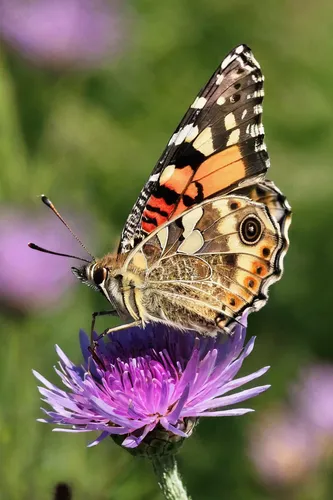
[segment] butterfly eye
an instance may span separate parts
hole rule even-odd
[[[93,280],[96,285],[100,285],[105,279],[107,275],[107,271],[106,268],[102,267],[99,267],[95,269],[93,273]]]
[[[253,245],[259,241],[263,231],[262,224],[259,218],[255,216],[251,215],[244,218],[240,225],[240,236],[244,244]]]

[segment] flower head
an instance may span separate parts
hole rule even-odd
[[[232,335],[223,339],[197,338],[193,332],[181,333],[159,325],[148,325],[145,329],[131,328],[111,335],[109,343],[100,342],[97,352],[100,363],[96,364],[89,355],[87,336],[81,332],[81,347],[85,362],[83,366],[75,366],[57,346],[57,352],[60,358],[60,368],[55,370],[69,391],[61,390],[36,372],[36,376],[44,385],[39,390],[45,401],[52,407],[53,411],[44,410],[48,418],[42,421],[71,427],[70,432],[101,431],[100,436],[93,444],[108,436],[123,436],[122,445],[133,449],[154,432],[165,432],[170,436],[187,438],[194,426],[187,423],[206,416],[229,416],[242,415],[252,410],[248,408],[229,408],[234,404],[242,402],[265,391],[269,386],[261,386],[226,395],[232,391],[259,377],[267,371],[268,366],[249,375],[235,379],[245,358],[251,353],[254,345],[253,337],[244,348],[246,328],[239,324]]]
[[[288,403],[285,407],[273,408],[261,414],[249,436],[249,454],[261,478],[267,483],[285,487],[301,484],[321,467],[327,459],[332,460],[333,412],[332,398],[333,376],[333,366],[329,364],[314,364],[302,368],[298,381],[293,383]]]
[[[123,44],[123,21],[119,2],[115,0],[108,2],[104,0],[32,0],[28,2],[24,0],[0,0],[0,33],[2,38],[27,57],[35,62],[57,67],[78,66],[90,66],[96,64],[110,54],[117,53]]]
[[[333,381],[333,366],[329,364],[318,364],[305,367],[300,374],[299,381],[292,387],[292,397],[295,410],[303,416],[303,418],[319,432],[324,432],[328,434],[332,437],[333,433],[333,405],[332,401]]]
[[[304,480],[317,465],[320,459],[321,452],[319,444],[310,430],[306,422],[288,409],[273,408],[262,413],[249,434],[249,455],[260,477],[265,483],[277,486],[286,486],[296,484]]]

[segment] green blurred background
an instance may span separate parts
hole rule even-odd
[[[294,214],[290,235],[291,247],[286,259],[284,278],[272,289],[267,307],[250,317],[248,334],[258,336],[255,352],[244,363],[243,374],[269,364],[271,369],[261,382],[272,384],[272,388],[251,403],[256,413],[237,418],[203,420],[194,435],[185,445],[179,457],[180,468],[193,500],[295,498],[328,499],[333,497],[331,485],[322,486],[329,476],[327,461],[316,472],[300,497],[298,485],[273,485],[261,478],[248,453],[253,428],[267,409],[287,404],[290,387],[308,363],[333,363],[331,315],[333,296],[332,182],[333,92],[333,4],[328,0],[314,2],[288,1],[204,0],[170,0],[166,1],[133,0],[115,5],[121,32],[115,51],[104,55],[102,61],[80,67],[56,54],[41,60],[27,52],[4,29],[0,57],[0,194],[2,219],[13,212],[21,212],[37,221],[42,215],[47,218],[48,230],[61,239],[66,230],[35,196],[45,192],[74,225],[93,253],[99,255],[115,247],[127,215],[150,172],[183,113],[226,53],[237,44],[246,43],[253,49],[266,77],[264,115],[267,142],[272,164],[269,176],[289,198]],[[2,288],[1,330],[0,497],[9,500],[50,499],[56,482],[65,481],[71,485],[75,499],[158,500],[161,496],[149,462],[134,458],[109,440],[91,449],[85,448],[93,436],[52,433],[51,427],[35,422],[41,415],[39,397],[31,370],[35,369],[56,383],[54,343],[59,344],[71,359],[79,361],[78,332],[80,326],[89,330],[91,311],[105,308],[104,299],[70,278],[71,282],[55,302],[31,308],[22,302],[6,298],[6,290]],[[44,267],[70,266],[73,262],[50,256],[35,271],[35,287],[46,271]],[[28,259],[26,249],[17,249],[16,261]],[[99,330],[114,323],[108,319],[99,319]],[[24,270],[19,279],[13,270],[18,289],[25,280]],[[36,243],[47,245],[42,237]]]

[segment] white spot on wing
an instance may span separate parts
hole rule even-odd
[[[245,110],[242,112],[241,119],[243,120],[245,117],[247,113],[247,109],[243,109]]]
[[[238,223],[237,225],[238,220],[236,215],[233,214],[228,206],[224,208],[224,212],[220,211],[221,215],[221,218],[219,222],[217,222],[217,226],[218,230],[221,235],[228,235],[233,233],[238,230],[237,229]]]
[[[255,83],[264,81],[264,76],[262,74],[258,76],[254,74],[252,74],[252,79]]]
[[[263,151],[267,151],[267,148],[264,142],[263,143],[255,144],[255,150],[256,152]]]
[[[226,130],[229,130],[235,127],[236,126],[236,122],[235,115],[231,112],[225,116],[224,122]]]
[[[222,96],[220,96],[217,100],[217,102],[216,100],[217,105],[223,105],[226,101],[226,99]]]
[[[194,228],[203,215],[203,209],[202,207],[198,207],[198,208],[191,210],[187,213],[185,213],[182,217],[182,224],[184,228],[183,235],[184,238],[186,238],[191,234],[194,229]]]
[[[250,137],[256,137],[264,134],[264,128],[262,124],[259,124],[259,126],[256,124],[249,124],[246,128],[246,133],[250,135],[252,136]]]
[[[233,54],[229,54],[222,62],[221,65],[221,69],[223,70],[237,58],[237,56],[234,52]]]
[[[199,151],[206,156],[208,156],[214,152],[215,151],[213,143],[212,133],[210,127],[206,127],[199,135],[195,140],[193,143],[193,147]]]
[[[243,52],[245,47],[243,46],[245,45],[239,45],[237,48],[236,46],[235,53],[240,54]]]
[[[224,78],[224,75],[222,74],[217,74],[216,77],[216,85],[220,85],[222,82]]]
[[[260,123],[258,127],[258,131],[259,135],[264,135],[265,131],[264,133],[264,127],[262,123]]]
[[[189,131],[187,135],[185,140],[186,142],[190,142],[198,136],[199,130],[198,126],[193,126]]]
[[[154,174],[150,176],[148,182],[154,182],[158,181],[160,174],[158,173],[159,174]],[[139,200],[138,201],[139,203]]]
[[[257,114],[261,114],[263,110],[263,108],[261,104],[256,104],[258,105],[255,105],[253,109],[254,109],[254,113]]]
[[[256,91],[255,90],[252,94],[248,94],[247,97],[247,99],[257,98],[259,97],[263,97],[264,95],[264,89],[260,89]]]
[[[198,109],[203,109],[207,102],[207,99],[204,97],[197,97],[193,103],[192,102],[191,108]]]
[[[169,228],[165,227],[158,231],[156,235],[160,243],[162,251],[162,254],[166,246],[168,238],[168,229]]]
[[[211,204],[212,208],[217,209],[221,214],[225,214],[226,209],[228,210],[227,208],[229,200],[229,198],[221,198],[211,202]]]
[[[178,249],[178,252],[181,252],[192,255],[199,251],[202,247],[204,243],[204,239],[200,231],[199,230],[195,230],[191,232],[191,233],[181,244]]]
[[[175,142],[174,140],[175,145],[179,145],[183,143],[190,132],[192,128],[194,128],[192,123],[190,124],[188,124],[180,130],[179,131],[176,138],[175,137]]]
[[[168,165],[164,170],[161,175],[160,177],[159,184],[162,185],[166,183],[171,177],[173,174],[175,169],[175,165]]]
[[[169,141],[168,146],[172,145],[175,141],[176,138],[178,134],[179,133],[175,133],[175,135],[174,133]]]
[[[251,52],[250,58],[252,62],[256,67],[260,69],[261,68],[259,63],[256,59],[252,53]]]
[[[233,130],[230,134],[229,138],[227,142],[227,147],[230,146],[234,145],[234,144],[238,143],[240,135],[240,128]]]

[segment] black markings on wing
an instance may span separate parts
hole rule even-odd
[[[204,195],[201,179],[195,184],[198,193],[193,197],[185,193],[186,187],[182,190],[171,179],[169,183],[160,182],[161,175],[169,165],[174,165],[176,169],[190,168],[187,187],[205,160],[236,144],[240,149],[240,158],[244,161],[245,169],[244,178],[257,178],[260,174],[264,175],[269,165],[268,158],[264,142],[264,131],[261,122],[263,91],[263,77],[260,68],[251,51],[246,45],[241,45],[229,53],[188,110],[170,140],[138,198],[128,218],[122,233],[119,252],[125,252],[133,248],[147,233],[142,226],[154,228],[161,224],[161,218],[151,217],[151,212],[157,212],[159,205],[158,200],[163,200],[161,211],[164,215],[165,220],[169,219],[182,201],[183,210],[207,198],[221,192],[227,192],[241,181],[233,182],[226,180],[222,187],[212,194]],[[236,162],[231,156],[222,161]],[[204,131],[199,143],[194,140]],[[149,215],[142,213],[148,209],[149,204]],[[222,179],[225,173],[221,172]]]

